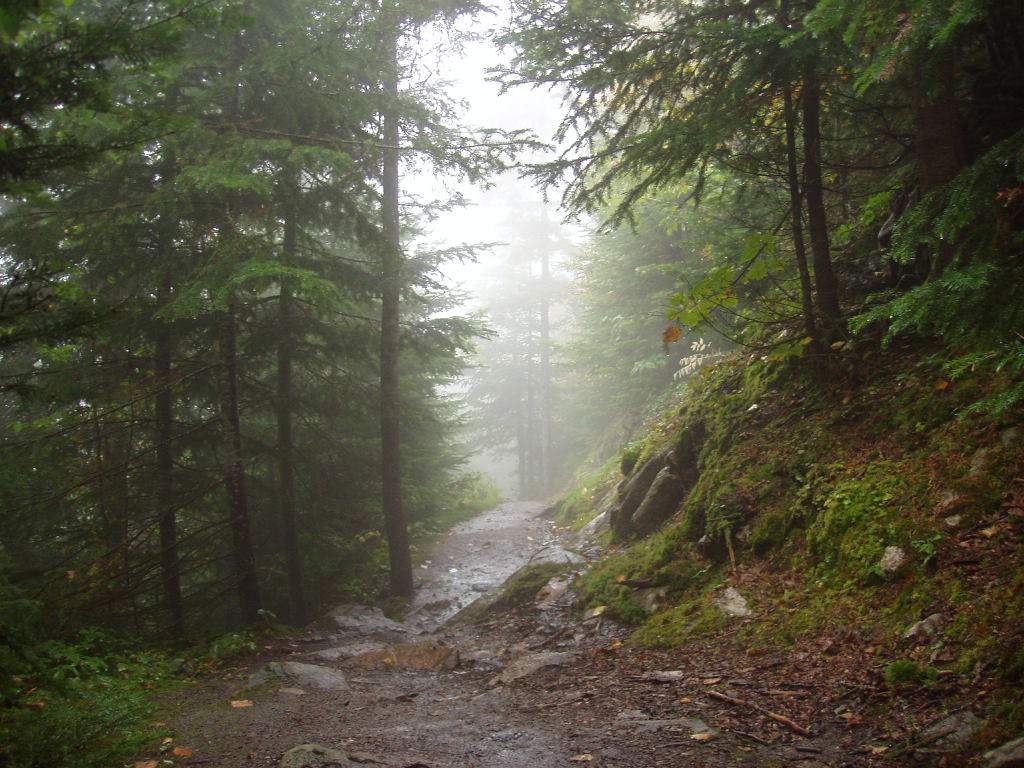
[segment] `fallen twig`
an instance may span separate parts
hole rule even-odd
[[[744,706],[755,710],[763,714],[774,721],[786,726],[799,735],[807,737],[811,736],[811,732],[788,717],[784,715],[768,710],[750,701],[739,699],[717,691],[711,690],[707,692],[710,697],[737,706]]]

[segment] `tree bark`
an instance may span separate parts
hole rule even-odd
[[[943,51],[939,56],[937,79],[932,88],[928,89],[929,79],[923,71],[918,73],[922,88],[915,116],[915,150],[917,161],[917,172],[921,194],[926,195],[951,181],[968,163],[967,137],[963,119],[958,106],[955,84],[956,80],[955,62],[951,52]],[[943,240],[930,256],[921,274],[931,280],[937,278],[952,262],[957,248],[954,242]]]
[[[183,604],[180,579],[180,565],[177,544],[177,521],[173,476],[174,454],[174,440],[172,367],[173,347],[172,328],[166,319],[157,319],[155,339],[155,367],[157,390],[155,401],[156,479],[156,506],[159,530],[161,579],[169,632],[174,639],[180,640],[185,632]],[[164,273],[158,295],[158,305],[162,310],[170,301],[172,280],[169,270]],[[170,242],[160,251],[163,258],[169,258]]]
[[[817,332],[813,301],[813,296],[802,223],[802,197],[798,170],[795,117],[792,90],[788,85],[784,94],[784,111],[787,158],[787,175],[791,204],[791,222],[793,243],[800,280],[802,312],[805,332],[812,340],[812,344],[817,344]]]
[[[540,454],[541,462],[540,481],[542,494],[546,494],[551,490],[553,441],[552,422],[552,392],[550,352],[550,255],[546,249],[541,254],[540,338],[541,342],[541,450]]]
[[[825,206],[821,164],[821,131],[820,126],[821,86],[819,76],[812,65],[805,70],[802,96],[804,147],[804,197],[806,202],[818,316],[820,320],[826,343],[839,333],[840,312],[837,282],[832,264]]]
[[[397,108],[399,66],[397,56],[398,19],[386,17],[384,23],[391,26],[386,32],[386,53],[388,70],[384,75],[384,90],[389,102],[383,115],[382,212],[384,234],[386,241],[382,256],[381,367],[382,505],[389,552],[391,594],[409,598],[413,592],[412,567],[401,482],[400,420],[401,416],[399,354],[400,350],[400,303],[402,260],[399,210],[398,145],[399,138]],[[385,10],[394,12],[392,3],[385,3]]]
[[[277,359],[277,388],[276,411],[278,439],[278,470],[280,511],[287,566],[292,623],[301,624],[308,622],[308,617],[303,580],[303,567],[298,536],[298,519],[295,497],[295,480],[293,426],[293,353],[295,341],[291,287],[289,279],[282,279],[279,298],[279,317]],[[282,248],[285,265],[293,263],[297,242],[297,227],[295,197],[299,192],[289,171],[289,183],[285,192],[287,196]]]
[[[224,479],[228,502],[237,592],[243,621],[249,624],[257,622],[261,603],[255,563],[245,481],[245,474],[240,424],[238,393],[237,332],[236,326],[237,304],[232,295],[225,311],[220,316],[220,338],[223,372],[223,383],[221,395],[221,408],[226,436],[225,474]]]

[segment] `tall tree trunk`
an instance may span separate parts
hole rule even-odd
[[[813,303],[813,296],[803,231],[802,214],[802,199],[798,169],[795,117],[792,89],[787,87],[784,94],[784,111],[787,158],[787,178],[790,194],[792,238],[800,280],[802,311],[805,333],[812,339],[812,343],[817,343],[817,331]]]
[[[918,72],[922,89],[917,105],[915,119],[915,148],[918,180],[921,194],[926,195],[951,181],[968,163],[967,137],[963,119],[960,113],[956,93],[956,69],[952,51],[939,51],[937,79],[929,78],[925,72]],[[949,266],[955,255],[956,243],[944,239],[933,253],[924,254],[922,275],[934,280]]]
[[[223,372],[223,383],[221,395],[221,414],[226,432],[225,483],[229,508],[229,524],[231,529],[237,590],[243,621],[250,624],[257,621],[261,603],[257,579],[245,480],[238,397],[237,331],[236,326],[237,304],[233,295],[220,318],[220,338]]]
[[[821,86],[819,76],[812,63],[805,71],[802,97],[804,145],[804,197],[806,202],[816,295],[816,304],[826,343],[839,332],[840,312],[837,282],[832,264],[825,206],[821,164],[821,133],[820,126]]]
[[[287,566],[292,622],[304,625],[308,620],[303,581],[303,569],[298,537],[298,520],[296,507],[293,432],[293,352],[295,341],[292,298],[290,280],[283,279],[280,287],[277,362],[277,392],[276,411],[278,438],[278,462],[280,510]],[[283,240],[283,259],[286,264],[292,264],[296,251],[297,229],[295,196],[298,192],[297,184],[290,183],[286,192],[287,196]]]
[[[551,490],[553,454],[551,362],[550,357],[551,348],[550,341],[550,255],[545,249],[541,255],[541,287],[540,330],[541,352],[541,490],[545,495]]]
[[[381,369],[382,505],[389,551],[391,593],[397,596],[411,597],[413,591],[412,568],[401,483],[400,409],[400,302],[402,262],[399,209],[398,146],[399,138],[397,108],[399,66],[397,55],[398,18],[385,18],[385,24],[389,24],[386,43],[387,71],[384,75],[384,90],[389,102],[383,117],[382,214],[386,242],[382,258]],[[384,8],[394,16],[394,6],[387,1]]]
[[[169,631],[172,637],[181,640],[185,631],[179,557],[177,545],[177,519],[174,495],[174,441],[172,363],[173,351],[172,329],[167,319],[161,318],[157,320],[155,344],[155,365],[157,392],[155,400],[156,454],[156,505],[159,529],[161,580]],[[162,310],[170,301],[172,281],[169,269],[164,274],[158,295],[158,305]],[[160,251],[164,259],[169,257],[170,242]]]

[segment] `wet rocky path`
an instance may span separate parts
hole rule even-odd
[[[865,716],[880,694],[867,677],[866,665],[808,652],[756,656],[722,642],[701,642],[677,651],[652,651],[622,645],[627,631],[600,616],[581,617],[572,613],[573,595],[563,580],[524,605],[468,623],[451,618],[474,600],[495,590],[522,565],[540,560],[581,559],[567,550],[539,504],[508,504],[455,528],[417,572],[418,591],[405,622],[392,621],[374,608],[341,605],[308,631],[270,644],[235,670],[200,682],[164,700],[161,718],[174,735],[171,745],[182,745],[191,756],[174,764],[235,768],[342,768],[366,764],[396,768],[571,768],[579,764],[622,768],[772,766],[799,765],[803,768],[880,765],[891,742],[888,724]],[[773,711],[791,717],[790,726],[767,715]]]

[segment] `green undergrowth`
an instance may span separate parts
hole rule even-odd
[[[572,490],[560,501],[555,520],[556,524],[578,531],[582,529],[603,511],[604,504],[613,499],[619,477],[617,471],[620,462],[613,458],[598,470],[583,475],[576,483]]]
[[[860,641],[878,649],[878,675],[896,687],[928,685],[940,674],[990,678],[998,693],[991,698],[993,730],[1005,735],[1024,722],[1024,711],[1012,693],[1024,682],[1024,653],[1018,628],[1024,624],[1021,521],[1006,512],[1007,499],[1024,491],[1015,479],[1024,475],[1024,433],[1020,411],[983,413],[975,405],[998,399],[1001,389],[1015,385],[1011,378],[960,370],[951,378],[946,353],[921,354],[860,339],[838,353],[831,376],[821,378],[792,363],[737,357],[700,372],[683,401],[615,458],[621,470],[631,470],[700,424],[703,432],[697,481],[676,515],[662,530],[642,540],[622,542],[581,579],[582,604],[589,609],[603,604],[610,616],[635,627],[632,641],[640,645],[672,648],[727,632],[732,641],[748,648],[787,648],[830,636],[839,627],[855,627]],[[760,609],[753,621],[728,620],[713,602],[713,590],[731,578],[724,541],[727,534],[734,544],[744,593]],[[903,635],[910,625],[936,612],[944,616],[942,634],[909,659]],[[643,587],[666,587],[666,606],[645,608]],[[887,548],[898,548],[905,562],[893,573],[880,565]],[[702,537],[711,542],[712,560],[697,554],[695,544]]]

